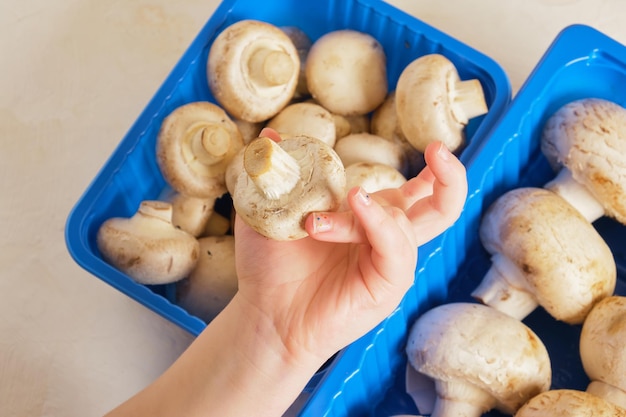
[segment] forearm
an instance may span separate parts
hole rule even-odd
[[[235,298],[232,303],[208,326],[170,368],[151,385],[110,413],[107,417],[136,416],[144,415],[157,416],[256,416],[279,417],[289,407],[321,364],[317,358],[294,358],[292,353],[285,350],[271,323],[257,314],[246,314]]]

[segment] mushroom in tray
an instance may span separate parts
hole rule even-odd
[[[605,215],[613,218],[626,225],[626,109],[614,102],[597,98],[586,98],[567,103],[556,111],[545,124],[541,140],[541,149],[552,166],[558,172],[557,177],[544,186],[560,194],[582,213],[591,222]]]
[[[413,324],[408,337],[406,351],[409,363],[420,373],[434,379],[437,396],[432,417],[477,417],[494,408],[511,415],[527,400],[548,389],[551,383],[551,365],[547,350],[537,335],[522,322],[492,308],[480,304],[459,302],[441,305],[424,313]]]
[[[175,282],[187,276],[195,266],[199,256],[199,245],[197,239],[189,233],[179,229],[172,224],[172,204],[160,201],[143,201],[134,215],[129,218],[113,217],[105,221],[100,227],[97,234],[97,246],[103,257],[110,264],[128,275],[134,280],[143,284],[162,284]]]
[[[397,82],[395,102],[399,125],[407,140],[418,150],[423,152],[429,143],[437,140],[441,141],[453,152],[462,147],[465,142],[464,130],[470,119],[486,113],[488,109],[481,84],[477,79],[461,80],[454,64],[441,54],[428,54],[416,59],[404,68]]]
[[[289,36],[280,28],[269,23],[255,20],[242,20],[227,27],[217,36],[211,46],[207,61],[207,76],[210,89],[216,100],[233,117],[250,122],[262,122],[272,117],[288,104],[294,95],[300,75],[300,58],[295,46]]]
[[[303,135],[314,137],[328,144],[329,146],[334,147],[336,142],[336,129],[333,115],[327,110],[318,104],[310,102],[302,102],[289,105],[283,109],[275,116],[266,123],[266,127],[271,128],[278,132],[283,139],[287,139],[292,136]]]
[[[591,381],[586,391],[621,407],[626,409],[626,297],[614,295],[604,299],[595,305],[587,317],[583,325],[580,338],[580,355],[584,369]]]
[[[540,305],[554,318],[572,324],[582,323],[594,304],[614,292],[617,274],[615,261],[608,245],[591,224],[574,208],[554,192],[540,188],[527,187],[512,190],[499,197],[485,212],[479,230],[479,236],[484,247],[492,255],[490,268],[480,284],[471,294],[474,298],[511,316],[521,320]]]
[[[243,146],[243,141],[238,128],[220,106],[207,102],[199,101],[186,104],[178,107],[165,118],[158,133],[156,151],[157,163],[166,182],[176,191],[186,196],[205,198],[217,198],[227,191],[225,184],[225,171],[232,158]]]
[[[332,148],[320,140],[302,135],[277,142],[266,136],[255,139],[245,147],[241,158],[236,158],[233,162],[242,166],[230,166],[229,171],[234,175],[229,180],[234,208],[239,216],[256,231],[265,236],[277,240],[293,240],[308,236],[304,226],[305,217],[313,211],[332,211],[338,209],[344,197],[346,180],[343,164]]]
[[[616,406],[596,396],[586,392],[569,389],[555,389],[541,393],[534,397],[521,407],[514,417],[622,417],[626,417],[626,410]]]
[[[363,32],[346,29],[329,32],[317,39],[310,48],[307,58],[306,67],[306,78],[308,88],[313,98],[332,113],[344,116],[363,115],[369,113],[378,107],[385,99],[388,89],[386,63],[386,56],[381,44],[372,36]]]

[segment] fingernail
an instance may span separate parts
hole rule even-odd
[[[331,220],[327,215],[323,214],[314,214],[313,231],[315,233],[322,233],[330,231],[332,228],[332,224]]]
[[[438,150],[437,153],[440,158],[444,161],[449,161],[451,158],[451,154],[448,148],[442,143],[441,142]]]
[[[358,191],[356,194],[356,196],[363,205],[368,206],[371,204],[371,198],[369,194],[361,187],[359,187]]]

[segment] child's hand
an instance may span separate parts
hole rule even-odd
[[[464,166],[441,143],[433,143],[425,151],[427,166],[417,177],[411,179],[400,188],[385,190],[369,195],[357,187],[347,194],[347,211],[327,213],[313,213],[307,217],[306,228],[310,236],[296,241],[274,241],[257,234],[240,220],[236,221],[235,235],[239,290],[235,302],[255,315],[260,314],[270,320],[286,349],[296,360],[313,358],[321,363],[335,352],[367,332],[393,311],[413,282],[417,258],[417,248],[444,231],[458,218],[466,198],[467,186]]]

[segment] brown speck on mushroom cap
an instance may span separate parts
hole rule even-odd
[[[541,188],[526,187],[512,190],[502,195],[487,209],[481,222],[479,233],[482,244],[492,256],[493,268],[508,271],[503,265],[514,265],[521,276],[521,282],[515,280],[509,287],[525,291],[553,317],[571,324],[581,323],[596,302],[612,294],[615,288],[617,274],[615,262],[610,248],[595,229],[576,209],[555,193]],[[500,309],[499,299],[487,301],[484,295],[490,289],[480,286],[472,293],[475,297]],[[515,279],[504,272],[504,279]],[[502,308],[507,308],[503,302]]]
[[[586,189],[604,209],[605,214],[626,225],[626,109],[616,103],[598,98],[586,98],[567,103],[556,111],[547,121],[542,132],[541,149],[553,168],[558,171],[565,166],[570,172],[572,177]],[[551,183],[545,187],[552,187]]]

